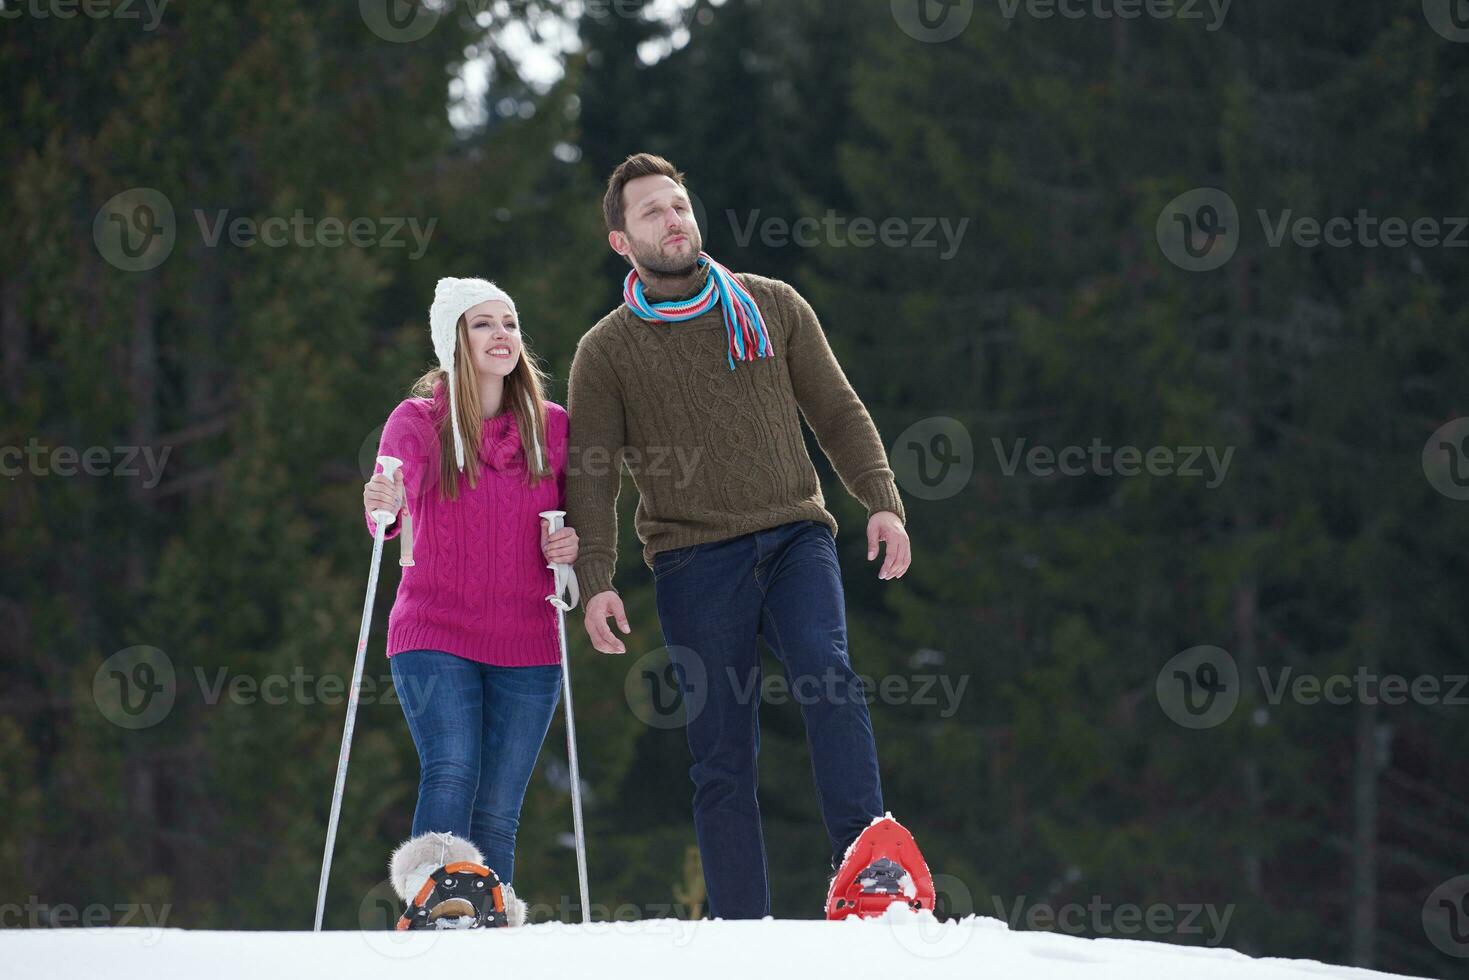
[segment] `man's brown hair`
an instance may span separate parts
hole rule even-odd
[[[611,174],[603,203],[604,218],[609,231],[626,231],[626,226],[623,193],[624,186],[630,181],[644,176],[661,175],[670,178],[680,186],[685,187],[684,174],[678,171],[671,162],[660,156],[648,153],[637,153],[627,157]]]

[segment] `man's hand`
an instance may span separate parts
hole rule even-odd
[[[868,557],[869,562],[877,556],[880,542],[886,542],[885,557],[878,577],[885,580],[901,577],[907,570],[911,561],[911,544],[906,531],[898,515],[889,511],[877,511],[870,516],[867,527]]]
[[[584,626],[594,648],[604,654],[626,654],[626,647],[607,624],[608,616],[614,617],[623,634],[630,633],[622,601],[618,593],[611,589],[599,593],[585,603]]]

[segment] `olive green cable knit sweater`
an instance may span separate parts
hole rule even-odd
[[[624,458],[641,495],[634,520],[647,565],[659,551],[716,541],[803,519],[821,520],[838,533],[802,435],[798,407],[848,491],[872,513],[889,510],[905,521],[904,510],[879,432],[834,357],[813,309],[788,283],[742,272],[738,277],[755,299],[765,321],[775,356],[727,365],[727,333],[718,307],[693,320],[677,323],[643,321],[622,304],[582,336],[573,359],[568,389],[569,433],[566,524],[579,532],[579,554],[575,569],[584,598],[611,589],[617,554],[617,502],[621,471],[618,460]],[[650,284],[644,288],[649,301],[687,298],[702,289],[707,266],[695,288],[666,296]]]

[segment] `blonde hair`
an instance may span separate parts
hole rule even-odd
[[[477,485],[481,463],[478,455],[484,423],[477,376],[469,350],[468,325],[462,314],[458,319],[454,385],[459,417],[459,429],[466,443],[465,468],[461,473],[457,468],[447,405],[448,392],[444,389],[445,410],[436,423],[439,443],[439,499],[457,499],[461,480],[467,480],[470,489]],[[505,377],[501,411],[513,412],[524,450],[527,486],[533,487],[552,474],[546,435],[545,387],[548,376],[522,336],[522,351],[515,368]],[[424,373],[413,385],[412,394],[437,400],[439,386],[448,382],[447,372],[439,366]]]

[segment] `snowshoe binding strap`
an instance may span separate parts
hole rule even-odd
[[[902,880],[906,872],[892,860],[887,858],[880,858],[862,871],[857,879],[863,894],[874,895],[899,895],[902,891]]]
[[[502,884],[494,870],[472,862],[465,861],[447,864],[432,873],[412,900],[394,927],[398,931],[428,928],[469,928],[502,927],[508,924]]]

